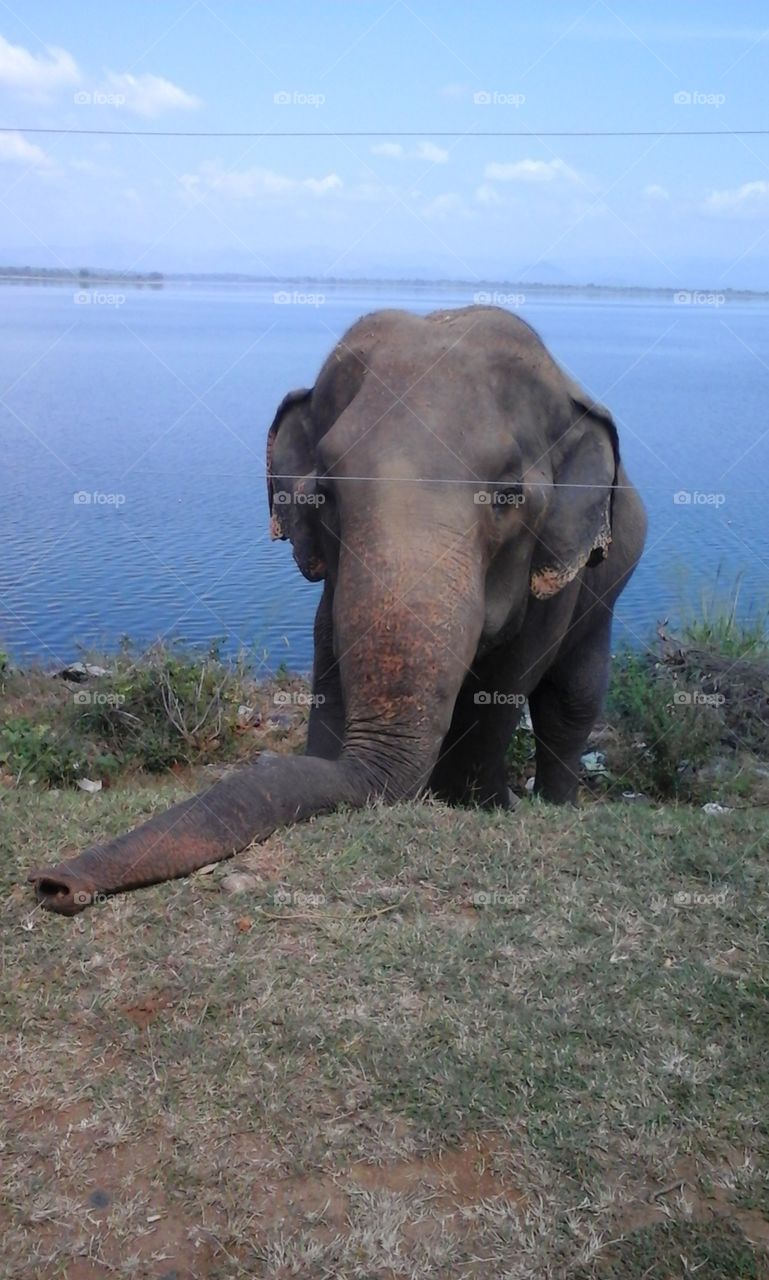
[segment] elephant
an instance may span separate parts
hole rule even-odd
[[[418,315],[392,308],[360,318],[330,352],[313,387],[286,394],[268,431],[266,470],[272,538],[290,540],[296,565],[307,580],[324,583],[314,623],[314,656],[306,754],[260,754],[208,788],[124,835],[30,876],[42,906],[72,915],[100,894],[119,892],[178,877],[230,856],[279,827],[343,806],[362,807],[375,797],[393,803],[430,793],[449,803],[509,807],[505,753],[527,699],[536,742],[535,791],[546,802],[575,803],[582,755],[607,691],[613,609],[642,552],[646,530],[645,509],[620,460],[618,434],[611,414],[565,374],[526,321],[500,307],[470,306]]]

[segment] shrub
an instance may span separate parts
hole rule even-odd
[[[85,752],[67,734],[63,736],[48,723],[35,723],[25,716],[19,715],[6,720],[0,728],[0,765],[4,765],[20,780],[42,782],[49,786],[72,785],[81,773],[85,759]]]
[[[189,764],[226,756],[234,747],[237,738],[238,706],[243,700],[243,673],[241,668],[223,663],[214,645],[203,657],[182,650],[157,645],[136,661],[125,651],[112,676],[99,681],[98,698],[77,708],[78,734],[96,739],[106,747],[107,754],[122,764],[133,763],[152,772],[161,772],[176,764]]]
[[[622,788],[630,787],[664,798],[692,799],[697,791],[697,770],[711,758],[726,729],[720,706],[699,701],[700,689],[694,681],[679,678],[662,663],[657,662],[649,655],[628,651],[620,655],[613,666],[607,703],[608,718],[618,734],[610,754],[610,771]]]

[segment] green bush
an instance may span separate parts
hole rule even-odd
[[[226,756],[235,747],[239,703],[243,701],[243,669],[223,663],[215,645],[202,657],[179,649],[156,646],[139,659],[133,660],[125,650],[111,677],[100,679],[96,698],[77,708],[77,734],[100,741],[109,757],[124,765],[132,763],[151,772],[161,772],[174,765],[195,763]]]
[[[4,765],[20,780],[42,782],[49,786],[72,785],[82,773],[86,753],[67,734],[63,735],[48,723],[35,723],[24,715],[7,718],[0,728],[0,765]]]
[[[631,788],[664,798],[694,799],[698,793],[697,770],[710,760],[725,732],[723,713],[719,706],[699,702],[700,688],[696,682],[679,679],[663,664],[655,661],[650,655],[629,651],[619,654],[613,666],[607,703],[608,719],[618,735],[609,758],[610,771],[621,789]]]

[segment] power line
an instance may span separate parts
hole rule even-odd
[[[549,130],[487,131],[467,130],[377,131],[373,130],[291,131],[256,130],[252,131],[193,131],[98,129],[46,127],[0,126],[0,133],[119,137],[244,139],[251,138],[308,138],[323,139],[346,138],[517,138],[536,140],[543,138],[657,138],[769,136],[769,128],[755,129],[657,130]]]

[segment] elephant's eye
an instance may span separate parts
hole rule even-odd
[[[513,482],[506,484],[497,484],[492,491],[492,503],[493,507],[500,510],[517,509],[521,507],[525,501],[523,485],[519,482]]]

